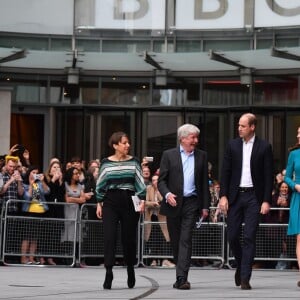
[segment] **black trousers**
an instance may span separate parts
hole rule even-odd
[[[167,225],[170,237],[174,259],[176,263],[176,277],[183,277],[187,279],[190,266],[192,251],[192,234],[195,223],[199,214],[199,210],[197,201],[195,197],[191,197],[189,198],[184,198],[182,207],[180,215],[176,217],[167,217]]]
[[[103,205],[103,218],[104,240],[104,263],[105,267],[113,267],[115,263],[116,247],[119,223],[121,230],[121,241],[123,250],[124,260],[127,266],[132,266],[136,263],[137,233],[137,227],[140,215],[140,213],[136,212],[133,205],[131,197],[134,193],[128,190],[109,190],[106,194]]]
[[[239,193],[238,197],[234,203],[229,207],[227,221],[228,235],[228,239],[231,249],[236,260],[237,264],[241,271],[241,280],[250,280],[252,272],[252,266],[255,255],[255,251],[256,235],[260,218],[260,206],[255,195],[254,191],[249,192]],[[241,226],[244,221],[244,233],[243,244],[240,240]]]

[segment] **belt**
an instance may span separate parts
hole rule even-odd
[[[254,191],[254,187],[239,187],[238,192],[239,190],[239,193],[253,192]]]
[[[197,195],[192,195],[185,197],[184,195],[183,199],[186,200],[193,199],[197,198]]]

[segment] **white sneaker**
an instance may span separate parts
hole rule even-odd
[[[164,261],[163,259],[162,266],[163,267],[167,267],[171,268],[175,267],[175,264],[166,259]]]

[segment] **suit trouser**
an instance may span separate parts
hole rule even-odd
[[[104,240],[104,263],[105,267],[111,267],[115,264],[116,244],[118,236],[118,226],[120,221],[121,231],[121,239],[125,263],[129,266],[133,266],[136,262],[136,241],[137,227],[140,214],[135,211],[131,197],[134,193],[128,190],[109,190],[105,197],[103,205],[103,218]]]
[[[240,268],[241,274],[241,280],[247,281],[251,279],[252,267],[255,255],[256,235],[260,218],[260,206],[255,195],[254,191],[239,193],[235,202],[229,207],[227,220],[228,240],[232,251],[237,263],[237,267]],[[243,243],[241,244],[240,238],[241,226],[244,221]]]
[[[195,225],[196,220],[199,214],[199,210],[198,206],[197,199],[193,197],[189,198],[185,198],[184,197],[180,215],[176,217],[167,217],[167,223],[168,229],[170,236],[174,259],[176,264],[176,277],[183,277],[187,280],[190,265],[191,261],[192,247],[192,235],[193,229]]]

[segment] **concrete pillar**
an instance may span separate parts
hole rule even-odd
[[[7,154],[9,149],[10,149],[10,140],[11,118],[11,91],[0,87],[0,155]]]

